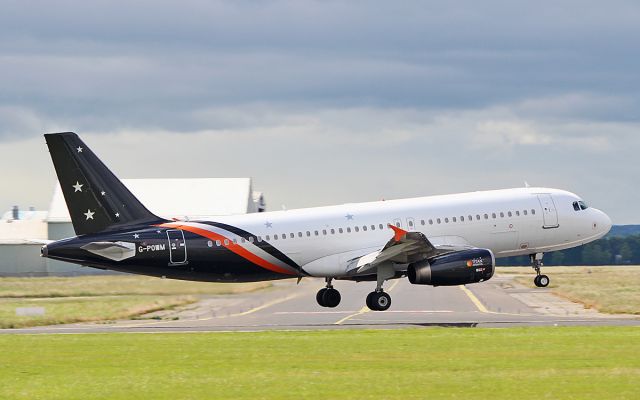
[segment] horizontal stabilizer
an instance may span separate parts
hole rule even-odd
[[[92,253],[114,261],[121,261],[135,256],[135,243],[125,242],[117,241],[119,242],[92,242],[80,247],[83,249]]]

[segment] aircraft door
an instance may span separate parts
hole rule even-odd
[[[546,229],[559,228],[558,214],[552,196],[549,194],[539,194],[538,197],[542,210],[544,223],[543,228]]]
[[[184,234],[182,230],[168,230],[167,234],[169,245],[170,260],[170,265],[183,264],[187,263],[187,256],[186,243],[184,238]]]

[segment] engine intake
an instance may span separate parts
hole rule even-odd
[[[407,271],[409,281],[413,284],[440,286],[452,286],[485,281],[489,279],[493,276],[495,269],[495,258],[492,252],[487,249],[470,249],[447,254],[430,259],[414,263],[409,265]]]

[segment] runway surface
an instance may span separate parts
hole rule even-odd
[[[109,323],[87,323],[18,329],[2,329],[0,334],[19,333],[92,333],[115,332],[183,332],[340,329],[374,329],[441,326],[446,327],[477,327],[600,325],[640,325],[640,317],[601,314],[552,295],[549,289],[530,289],[517,284],[508,276],[498,276],[485,283],[452,287],[436,287],[411,285],[406,279],[387,282],[384,289],[392,296],[392,308],[383,312],[370,311],[364,304],[366,295],[376,286],[373,282],[354,283],[337,281],[334,286],[342,293],[342,302],[336,309],[329,309],[318,306],[315,300],[316,291],[323,286],[323,280],[305,279],[298,285],[293,281],[275,282],[273,288],[243,295],[205,297],[199,302],[184,309],[146,315],[150,319],[117,321]]]

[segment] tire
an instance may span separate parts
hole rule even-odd
[[[536,287],[541,287],[539,277],[540,279],[540,275],[536,275],[536,277],[534,279],[534,283]]]
[[[539,287],[546,287],[549,285],[550,281],[549,277],[546,275],[540,275],[538,278]]]
[[[331,289],[326,289],[326,290],[323,294],[323,302],[325,307],[334,308],[338,306],[340,304],[341,298],[339,291],[333,288],[329,288]]]
[[[375,311],[374,307],[372,303],[372,298],[376,293],[374,292],[372,292],[368,294],[366,298],[366,304],[369,309]]]
[[[329,289],[325,288],[323,288],[318,291],[316,296],[316,300],[319,305],[323,307],[326,307],[324,301],[324,296],[325,292]]]
[[[384,292],[378,292],[380,293],[375,293],[375,294],[372,298],[372,305],[374,305],[376,311],[383,311],[388,310],[391,304],[391,296]]]

